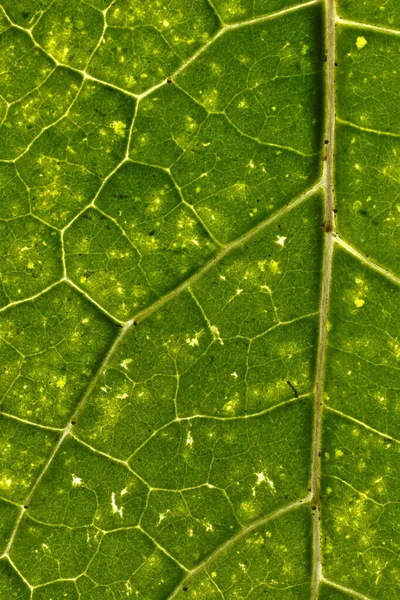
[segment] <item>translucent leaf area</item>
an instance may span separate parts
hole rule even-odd
[[[400,4],[395,0],[1,0],[0,23],[0,600],[345,600],[394,600],[400,597],[400,108]]]

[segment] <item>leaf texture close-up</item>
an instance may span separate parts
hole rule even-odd
[[[397,0],[0,0],[0,600],[352,600],[395,600],[400,594],[400,6]]]

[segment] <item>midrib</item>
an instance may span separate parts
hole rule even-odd
[[[323,391],[327,338],[327,319],[329,307],[332,264],[334,237],[334,194],[333,167],[335,140],[335,25],[336,18],[335,0],[325,0],[326,80],[326,113],[325,136],[326,159],[324,168],[323,183],[325,194],[325,219],[324,224],[325,232],[323,266],[323,277],[321,293],[321,300],[319,338],[317,358],[317,372],[315,390],[315,406],[312,469],[312,499],[311,503],[313,516],[313,563],[312,586],[312,600],[318,598],[319,586],[322,578],[321,559],[321,549],[320,518],[321,514],[320,499],[320,454],[322,431]]]

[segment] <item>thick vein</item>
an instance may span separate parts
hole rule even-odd
[[[326,20],[326,39],[327,57],[326,70],[327,88],[326,111],[326,131],[325,138],[327,149],[327,158],[324,171],[325,191],[325,237],[321,304],[315,397],[314,435],[311,484],[312,490],[313,525],[313,565],[312,598],[314,600],[318,597],[319,587],[322,573],[321,562],[320,502],[320,458],[323,392],[327,337],[327,319],[329,304],[333,248],[333,238],[330,234],[334,226],[334,214],[333,167],[335,136],[335,92],[334,81],[335,59],[335,7],[334,0],[326,0],[325,8]]]
[[[372,600],[372,599],[356,591],[341,585],[322,577],[322,581],[328,585],[332,587],[342,591],[355,597],[364,600]]]
[[[57,432],[62,432],[63,430],[62,428],[58,428],[45,425],[25,419],[18,416],[13,415],[7,412],[0,410],[0,415],[1,415],[10,419],[35,427],[46,430]]]
[[[204,569],[224,552],[229,549],[232,545],[257,528],[262,526],[268,522],[280,517],[292,510],[296,509],[305,504],[311,501],[311,495],[294,502],[287,506],[282,508],[267,516],[254,522],[250,525],[241,530],[235,535],[230,538],[212,553],[203,561],[193,569],[189,573],[178,585],[172,593],[168,596],[167,600],[172,600],[177,597],[180,592],[195,575]]]
[[[343,25],[365,29],[369,29],[375,31],[386,33],[394,35],[400,35],[400,30],[397,30],[389,28],[374,25],[361,22],[357,22],[352,20],[343,19],[336,15],[335,19],[338,24]]]
[[[400,134],[395,133],[387,131],[387,132],[370,128],[364,127],[356,124],[352,122],[341,118],[337,116],[336,115],[336,120],[338,123],[346,125],[359,130],[375,134],[380,135],[391,137],[400,137]]]
[[[336,234],[334,234],[334,241],[340,246],[370,268],[378,272],[386,278],[390,280],[395,284],[400,285],[400,278],[371,260],[342,239]]]
[[[95,300],[69,278],[66,276],[65,281],[78,292],[82,295],[89,301],[97,307],[102,313],[107,315],[114,323],[121,325],[125,322],[121,321],[109,312],[104,308]]]
[[[360,420],[334,408],[326,405],[326,410],[333,412],[345,419],[349,420],[358,425],[385,439],[386,441],[390,441],[395,443],[400,444],[400,440],[395,438],[372,427]]]

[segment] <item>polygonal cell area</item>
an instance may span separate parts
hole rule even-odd
[[[331,303],[329,318],[332,328],[328,340],[326,365],[325,402],[328,406],[340,411],[387,435],[397,438],[400,424],[398,391],[400,387],[399,361],[400,357],[400,321],[398,317],[398,310],[400,294],[399,286],[386,278],[343,250],[337,250],[334,255]]]
[[[189,146],[191,141],[199,133],[199,128],[207,118],[208,114],[204,107],[193,101],[191,97],[175,85],[170,84],[159,89],[141,100],[138,112],[135,119],[130,150],[130,155],[132,159],[166,168],[170,168]],[[200,150],[201,146],[196,149]]]
[[[4,598],[15,598],[18,600],[31,600],[31,596],[30,589],[11,565],[6,557],[0,560],[0,595]]]
[[[82,82],[82,77],[75,72],[58,66],[41,85],[10,106],[0,128],[0,159],[11,160],[17,159],[21,155],[26,152],[30,145],[45,129],[53,124],[65,114],[77,96]]]
[[[3,8],[13,23],[27,28],[33,25],[40,16],[42,12],[46,10],[52,2],[52,0],[19,0],[17,4],[12,0],[3,0],[2,5]]]
[[[38,44],[53,56],[56,60],[79,69],[85,69],[92,53],[98,44],[102,35],[104,23],[104,18],[101,12],[86,2],[65,0],[56,0],[42,15],[33,28],[33,34]]]
[[[210,600],[219,600],[223,598],[246,598],[250,600],[309,600],[311,593],[311,532],[312,528],[311,517],[308,507],[303,507],[273,519],[266,518],[265,522],[245,534],[235,537],[196,574],[181,586],[175,597],[181,600],[203,598]]]
[[[400,543],[400,512],[398,500],[398,474],[400,466],[398,441],[367,428],[362,422],[356,422],[343,415],[326,411],[324,419],[324,431],[322,451],[322,494],[327,500],[322,511],[322,553],[324,568],[327,578],[368,597],[385,598],[394,598],[397,594],[400,569],[398,550]]]
[[[78,592],[75,583],[70,581],[61,581],[46,585],[36,589],[33,591],[32,600],[54,600],[67,598],[69,600],[79,600]]]
[[[166,587],[170,577],[174,582],[180,571],[137,526],[146,504],[147,488],[130,470],[126,465],[119,464],[110,457],[98,455],[74,440],[68,438],[45,475],[32,501],[28,512],[20,526],[11,553],[12,559],[25,578],[34,585],[50,582],[57,578],[57,572],[61,578],[78,577],[86,571],[94,583],[107,585],[131,583],[132,587],[140,587],[150,574],[154,574],[154,586]]]
[[[183,564],[187,568],[192,568],[200,563],[232,537],[240,530],[240,526],[232,508],[228,494],[223,490],[217,489],[210,485],[205,485],[196,489],[177,491],[152,491],[141,522],[143,529],[147,532]]]
[[[288,383],[292,383],[300,397],[311,393],[314,387],[315,357],[314,349],[317,339],[322,242],[321,215],[321,197],[314,196],[261,232],[218,264],[192,286],[127,333],[87,402],[78,425],[79,435],[94,446],[119,458],[126,459],[154,433],[177,417],[188,418],[198,415],[228,419],[248,417],[293,399],[294,393]]]
[[[360,127],[373,129],[386,133],[400,134],[400,115],[397,108],[400,98],[400,71],[394,67],[400,52],[400,37],[377,31],[367,30],[360,27],[338,27],[337,42],[337,60],[338,66],[336,75],[337,87],[337,114],[339,118],[349,121]]]
[[[1,451],[0,466],[0,490],[1,496],[16,503],[22,503],[45,464],[59,437],[59,433],[33,426],[0,414],[0,447]]]
[[[130,124],[134,111],[134,101],[119,92],[93,82],[86,81],[81,88],[74,102],[67,112],[64,118],[48,129],[33,143],[28,152],[17,161],[18,172],[30,191],[32,212],[55,227],[63,227],[81,210],[93,200],[104,179],[117,165],[125,155]]]
[[[125,598],[128,594],[139,598],[143,597],[156,600],[168,597],[182,578],[184,574],[183,569],[160,549],[154,543],[147,535],[137,529],[122,529],[107,533],[103,538],[98,552],[91,563],[87,573],[92,581],[105,586],[113,592],[115,598]]]
[[[2,498],[0,501],[0,551],[2,555],[5,552],[8,541],[12,533],[14,526],[19,514],[20,508],[16,505]],[[7,476],[4,472],[5,477],[0,476],[0,494],[4,497],[3,490],[5,488],[10,488],[13,482],[11,478],[11,474],[9,471]],[[2,454],[3,453],[7,452],[9,442],[6,436],[0,442]],[[0,593],[1,591],[1,583],[0,585]]]
[[[107,21],[111,27],[125,27],[152,26],[159,34],[174,50],[181,59],[187,59],[193,54],[195,50],[206,43],[218,29],[219,23],[214,11],[207,0],[198,0],[189,3],[184,0],[170,0],[168,7],[168,17],[166,13],[166,6],[156,3],[143,3],[139,4],[134,0],[117,0],[110,9]]]
[[[10,163],[0,163],[0,219],[6,220],[25,215],[30,212],[29,197],[29,192],[25,184],[21,178],[15,165]],[[12,202],[9,201],[12,197]]]
[[[10,28],[0,34],[0,53],[2,60],[0,71],[0,83],[1,95],[9,104],[17,101],[33,90],[42,86],[45,81],[55,69],[55,64],[42,50],[34,46],[29,36],[14,28]]]
[[[27,216],[7,221],[0,221],[0,273],[3,296],[2,301],[3,307],[10,301],[14,301],[29,297],[40,292],[52,283],[60,279],[63,273],[61,250],[61,242],[59,233],[44,224],[31,216]]]
[[[336,199],[338,211],[337,220],[338,228],[342,237],[365,255],[395,274],[400,275],[400,201],[398,195],[398,175],[400,171],[400,140],[395,137],[385,136],[372,132],[359,130],[346,124],[339,123],[337,127],[336,147],[337,151],[335,176],[336,184]]]
[[[70,579],[79,577],[86,569],[98,548],[102,535],[97,528],[90,526],[73,529],[62,526],[51,526],[31,520],[29,516],[25,516],[18,529],[17,534],[10,552],[10,557],[23,577],[33,586],[41,585],[63,579]]]
[[[133,454],[129,463],[137,474],[147,480],[152,487],[180,491],[202,486],[207,499],[201,512],[206,526],[195,529],[199,538],[193,542],[199,553],[202,547],[210,550],[215,537],[228,539],[230,528],[235,529],[238,520],[241,525],[246,525],[287,504],[307,495],[309,476],[309,455],[311,444],[309,423],[312,416],[312,402],[308,399],[276,409],[259,416],[239,419],[214,420],[198,416],[173,422],[149,438],[147,442]],[[213,498],[213,487],[222,491],[220,505],[224,505],[223,498],[225,493],[236,517],[230,511],[224,516],[225,523],[220,523],[220,516],[215,514],[213,519],[206,508]],[[170,536],[165,536],[165,530],[169,522],[173,523],[179,513],[175,511],[165,515],[166,521],[154,537],[163,536],[173,548],[175,542]],[[186,514],[186,532],[190,532],[192,518]],[[193,564],[193,554],[187,558],[189,564]]]
[[[93,526],[98,529],[98,538],[102,532],[125,527],[133,527],[138,524],[145,506],[148,490],[146,485],[136,477],[128,467],[104,455],[99,455],[73,439],[68,438],[60,449],[43,479],[30,505],[29,516],[50,526],[56,525],[74,528]]]
[[[27,420],[54,426],[65,426],[67,421],[112,343],[116,332],[116,326],[94,306],[66,284],[60,284],[31,302],[12,307],[0,314],[0,350],[1,362],[6,365],[0,385],[3,393],[0,408],[4,411]]]
[[[205,116],[204,111],[191,109],[185,114],[179,114],[171,136],[184,147],[183,153],[170,143],[171,129],[167,127],[159,129],[157,134],[151,133],[153,115],[157,124],[161,116],[159,109],[164,94],[157,92],[143,103],[143,118],[138,117],[138,129],[134,136],[130,156],[139,160],[159,161],[162,166],[168,161],[172,163],[171,172],[186,202],[193,206],[209,231],[222,243],[227,243],[244,234],[313,184],[320,168],[316,157],[303,155],[289,149],[272,147],[242,134],[221,114]],[[154,141],[158,146],[152,159],[149,145]],[[165,146],[166,152],[163,158],[159,158]],[[182,106],[187,107],[188,102],[183,102]],[[170,94],[170,100],[174,99],[174,95]]]
[[[279,144],[307,155],[319,153],[322,139],[323,117],[323,72],[321,59],[324,49],[322,16],[321,7],[315,6],[259,23],[229,30],[177,76],[177,84],[209,112],[223,112],[234,127],[243,135],[248,136],[259,143]]]
[[[119,0],[111,7],[107,17],[108,27],[105,31],[102,43],[98,46],[87,70],[92,74],[131,92],[140,93],[164,79],[179,67],[182,62],[195,52],[195,50],[207,42],[218,29],[219,25],[216,15],[206,0],[198,0],[189,4],[183,0],[174,0],[168,4],[168,15],[164,7],[155,3],[138,3],[131,0]]]
[[[87,211],[72,224],[65,234],[65,243],[67,270],[70,277],[111,313],[123,319],[129,317],[181,283],[215,254],[217,247],[191,210],[182,201],[168,174],[158,169],[126,162],[105,185],[96,203],[103,213],[92,209]]]

